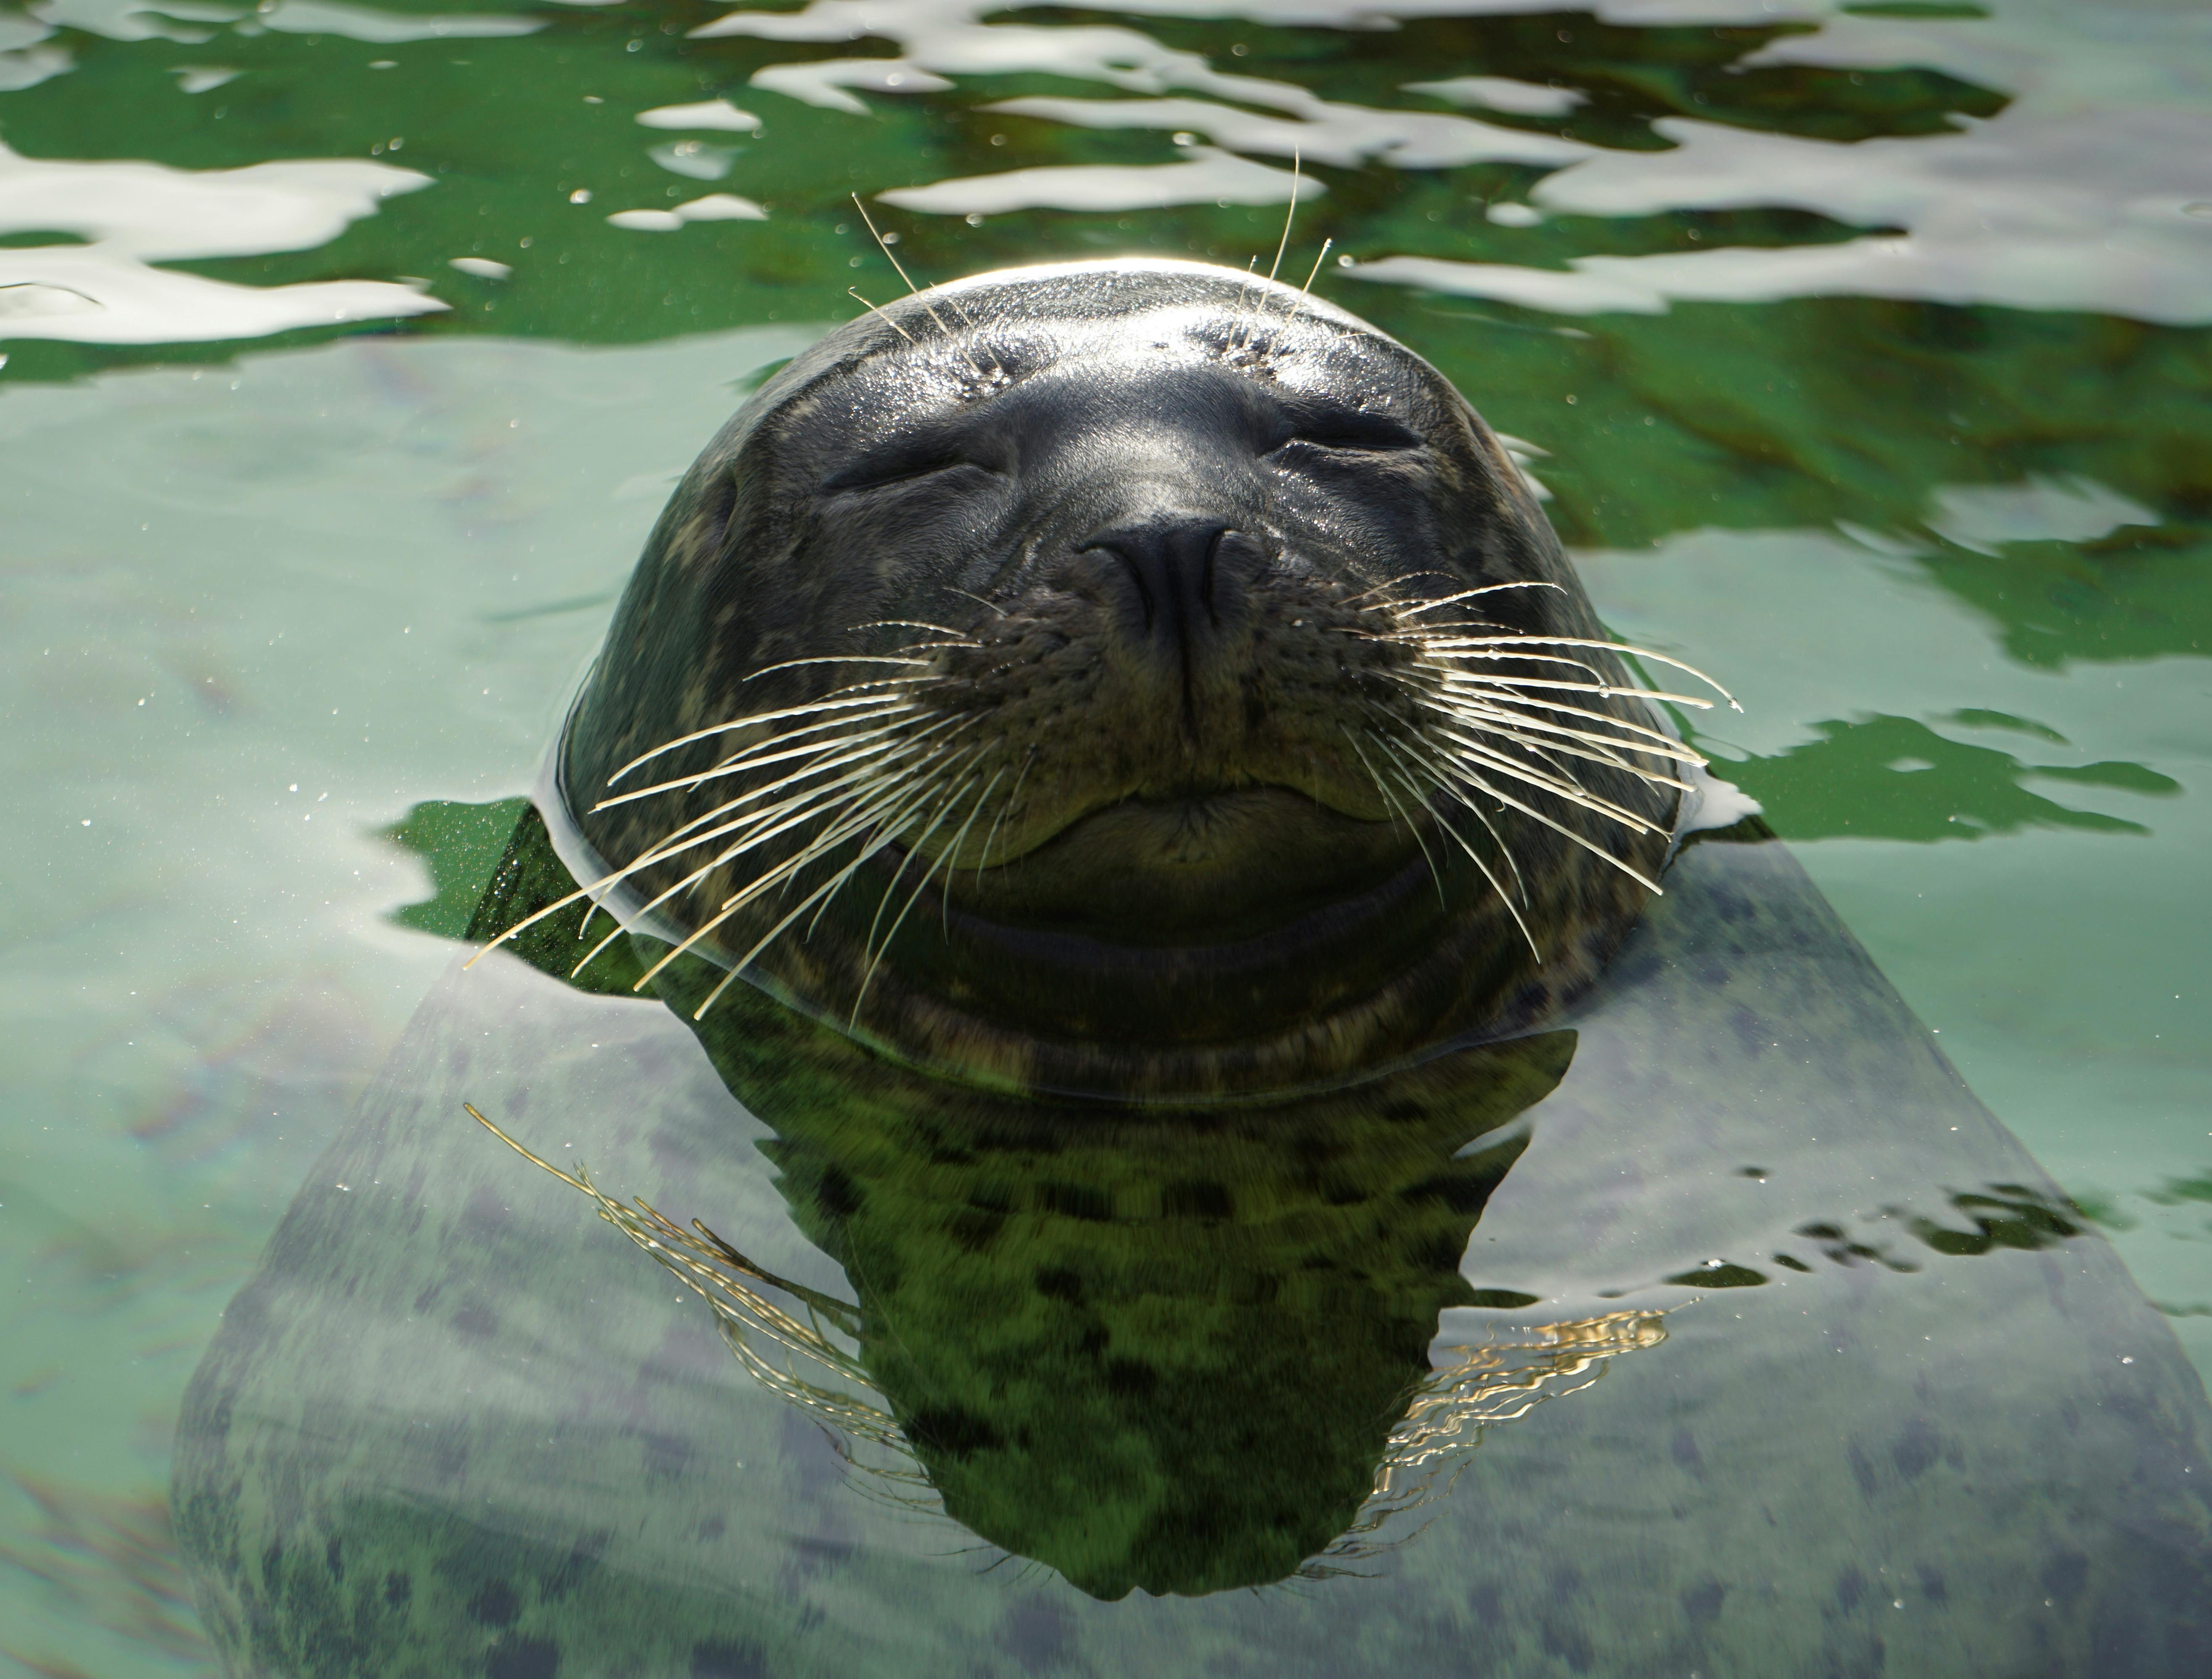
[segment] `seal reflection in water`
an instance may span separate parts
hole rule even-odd
[[[708,447],[663,517],[472,930],[507,946],[442,986],[280,1230],[197,1377],[180,1427],[174,1500],[205,1619],[234,1670],[259,1673],[1443,1672],[2180,1672],[2205,1664],[2207,1418],[2201,1384],[2113,1258],[1969,1094],[1808,885],[1753,821],[1698,832],[1698,772],[1609,646],[1512,463],[1441,377],[1371,328],[1288,288],[1199,265],[1111,263],[981,276],[855,321],[782,371]],[[582,1188],[665,1269],[579,1236],[580,1200],[459,1118],[465,1100]],[[1054,1571],[1015,1584],[1007,1553]]]

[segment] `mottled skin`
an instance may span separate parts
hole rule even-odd
[[[1387,781],[1370,730],[1411,742],[1433,736],[1401,681],[1422,655],[1373,633],[1407,623],[1480,620],[1532,635],[1599,637],[1581,588],[1518,471],[1465,400],[1420,358],[1335,307],[1248,276],[1200,264],[1127,262],[986,274],[855,320],[782,370],[702,453],[658,524],[566,730],[559,786],[589,854],[618,868],[717,802],[790,766],[598,809],[630,761],[673,739],[908,667],[837,663],[930,642],[924,717],[967,724],[961,767],[974,802],[921,807],[899,831],[943,876],[893,850],[759,957],[757,978],[914,1064],[1006,1084],[1125,1095],[1236,1094],[1352,1076],[1455,1036],[1522,1029],[1591,979],[1647,896],[1637,881],[1521,811],[1446,811],[1502,879],[1517,865],[1536,948],[1430,808]],[[1638,836],[1540,791],[1530,804],[1649,876],[1662,860],[1674,791],[1587,761],[1576,779],[1656,825]],[[685,932],[807,835],[805,827],[717,868],[663,911]],[[773,894],[702,945],[725,961],[746,950],[788,905]],[[767,728],[713,736],[653,761],[651,777],[702,772]],[[921,882],[921,899],[866,983],[870,931]],[[1582,650],[1590,679],[1633,685],[1610,652]],[[643,896],[677,882],[695,858],[639,872]],[[1424,618],[1422,604],[1501,583],[1517,586]],[[1639,701],[1615,694],[1588,702],[1619,718],[1650,722]]]

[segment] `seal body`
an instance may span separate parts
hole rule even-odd
[[[1521,1074],[1498,1126],[1497,1061],[1450,1058],[1305,1106],[1219,1109],[1182,1145],[908,1074],[761,997],[712,1055],[678,1009],[576,991],[501,953],[441,985],[282,1227],[196,1377],[179,1431],[174,1517],[207,1624],[234,1673],[262,1675],[1173,1674],[1422,1675],[2016,1673],[2161,1679],[2205,1665],[2212,1424],[2197,1376],[2112,1253],[1967,1091],[1778,844],[1689,845],[1607,979]],[[880,1373],[842,1418],[789,1380],[833,1386],[816,1366],[761,1343],[770,1384],[735,1358],[703,1303],[462,1114],[466,1100],[552,1160],[726,1237],[763,1271],[860,1306],[852,1347]],[[1275,1588],[1223,1591],[1230,1570],[1297,1553],[1334,1521],[1345,1531]],[[1540,1331],[1626,1312],[1659,1325],[1577,1357]],[[1453,1415],[1455,1373],[1520,1346],[1485,1403]],[[854,1432],[865,1407],[897,1420],[895,1454]]]
[[[556,795],[578,876],[619,877],[618,906],[916,1064],[988,1081],[1119,1096],[1239,1095],[1354,1076],[1459,1036],[1520,1030],[1589,980],[1639,911],[1665,853],[1681,752],[1646,710],[1515,465],[1453,387],[1413,354],[1340,310],[1284,287],[1201,264],[1120,261],[983,275],[853,322],[780,372],[700,456],[655,530],[566,729]]]

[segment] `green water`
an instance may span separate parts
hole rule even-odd
[[[2212,26],[2193,4],[1825,5],[1774,0],[1622,0],[1595,16],[1453,0],[1013,10],[909,0],[738,15],[690,5],[485,9],[47,0],[0,23],[0,662],[8,767],[5,1057],[0,1673],[211,1672],[167,1539],[162,1496],[178,1399],[229,1294],[446,955],[495,836],[441,829],[437,805],[522,794],[672,477],[761,373],[897,284],[853,213],[858,191],[918,276],[1116,251],[1270,259],[1297,154],[1308,185],[1284,267],[1352,308],[1433,359],[1528,457],[1607,621],[1722,676],[1746,704],[1701,742],[1765,810],[1978,1092],[2105,1228],[2203,1369],[2212,1369]]]

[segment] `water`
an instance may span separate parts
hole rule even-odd
[[[0,19],[0,482],[11,802],[9,1162],[0,1194],[10,1296],[0,1659],[30,1672],[210,1671],[162,1514],[171,1438],[183,1387],[276,1220],[447,960],[421,852],[385,835],[420,805],[522,794],[672,477],[759,373],[896,285],[845,196],[890,194],[878,217],[920,275],[1129,250],[1268,260],[1298,155],[1308,184],[1286,270],[1334,240],[1316,285],[1431,357],[1528,457],[1609,624],[1723,675],[1747,708],[1705,735],[1981,1096],[2099,1224],[2203,1369],[2212,1363],[2206,990],[2205,323],[2212,320],[2212,45],[2191,7],[1618,5],[1595,16],[1457,4],[1011,13],[926,3],[757,15],[618,7],[443,15],[301,1],[271,9],[55,0]]]

